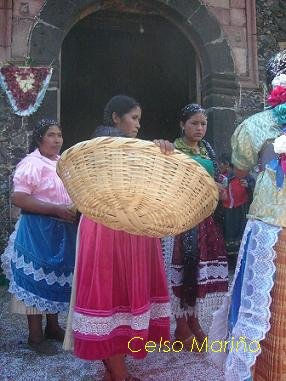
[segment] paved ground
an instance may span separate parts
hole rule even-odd
[[[65,352],[58,346],[60,353],[51,357],[37,355],[30,351],[26,345],[27,333],[26,319],[18,315],[13,315],[8,312],[8,306],[9,296],[5,287],[0,287],[0,381],[84,381],[101,380],[103,373],[103,367],[100,362],[94,362],[84,361],[77,359],[70,353]],[[150,353],[144,361],[136,361],[128,358],[128,366],[131,372],[139,377],[144,381],[200,381],[223,381],[223,374],[208,361],[205,353],[197,353],[182,352],[180,353]],[[210,320],[201,322],[206,329]],[[60,317],[64,327],[65,316]]]

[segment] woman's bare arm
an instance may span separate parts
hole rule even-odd
[[[11,197],[12,203],[16,206],[28,212],[33,213],[54,216],[56,216],[60,218],[71,222],[75,221],[75,214],[65,205],[59,205],[42,201],[37,199],[29,194],[22,192],[14,192]]]

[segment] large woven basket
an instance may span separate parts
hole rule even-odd
[[[133,234],[160,237],[177,234],[193,227],[210,215],[216,207],[218,198],[218,191],[214,181],[200,165],[177,150],[171,155],[164,155],[153,142],[136,139],[126,138],[101,137],[79,143],[65,151],[58,162],[57,170],[71,198],[80,212],[90,218],[111,228],[128,232]]]

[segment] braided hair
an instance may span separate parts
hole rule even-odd
[[[181,301],[181,307],[184,308],[188,306],[195,306],[198,295],[197,296],[198,288],[198,280],[199,248],[198,244],[199,226],[196,226],[190,230],[182,233],[181,236],[181,240],[183,256],[183,277]],[[201,113],[206,116],[206,111],[200,104],[188,104],[180,111],[179,119],[184,125],[194,114]],[[218,181],[220,173],[215,153],[211,145],[203,138],[198,144],[207,154],[207,157],[212,161],[214,169],[214,179]]]
[[[42,141],[43,137],[46,133],[49,128],[54,125],[61,129],[60,125],[59,124],[56,120],[50,119],[43,119],[38,122],[34,128],[32,136],[32,141],[29,150],[30,153],[35,150],[39,146]]]

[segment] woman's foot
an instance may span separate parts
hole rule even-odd
[[[64,341],[65,331],[59,326],[58,319],[58,314],[48,314],[46,315],[47,319],[47,324],[45,330],[45,338],[48,339],[54,340],[59,342],[63,342]]]
[[[174,347],[178,352],[182,350],[186,351],[190,351],[194,345],[194,341],[195,337],[189,329],[189,333],[179,334],[176,328],[174,335],[175,335],[175,341],[177,341],[177,343],[173,344]]]
[[[113,381],[111,374],[111,373],[108,367],[107,362],[106,360],[102,360],[103,364],[104,364],[105,370],[104,376],[102,380],[103,381]]]
[[[103,381],[139,381],[141,380],[129,374],[126,367],[125,360],[124,362],[125,355],[116,355],[104,360],[103,361],[106,370],[104,376]]]
[[[109,371],[107,370],[105,370],[104,376],[102,380],[103,381],[113,381],[113,380]]]
[[[65,333],[64,329],[63,329],[59,326],[55,328],[50,328],[46,327],[44,335],[46,339],[54,340],[59,342],[63,342],[64,340]]]
[[[176,341],[178,341],[179,342],[175,344],[175,347],[173,343],[173,349],[174,347],[177,352],[179,352],[183,350],[189,352],[195,352],[200,353],[206,350],[206,349],[203,344],[204,343],[199,342],[195,335],[193,334],[192,334],[188,337],[182,337],[176,336]]]
[[[199,343],[203,343],[207,336],[204,332],[201,326],[197,317],[195,316],[190,316],[188,319],[188,324],[192,333],[193,333]]]
[[[189,320],[185,317],[181,317],[176,319],[177,327],[176,325],[175,334],[175,339],[179,342],[177,346],[177,350],[182,350],[196,352],[201,352],[200,345],[203,341],[204,339],[200,342],[201,336],[197,337],[195,333],[189,325]]]
[[[128,374],[127,378],[123,381],[142,381],[140,379],[129,374]]]
[[[186,318],[185,317],[181,317],[176,319],[176,328],[174,333],[176,341],[181,341],[184,345],[185,348],[185,343],[187,344],[192,337],[194,336],[189,326]]]

